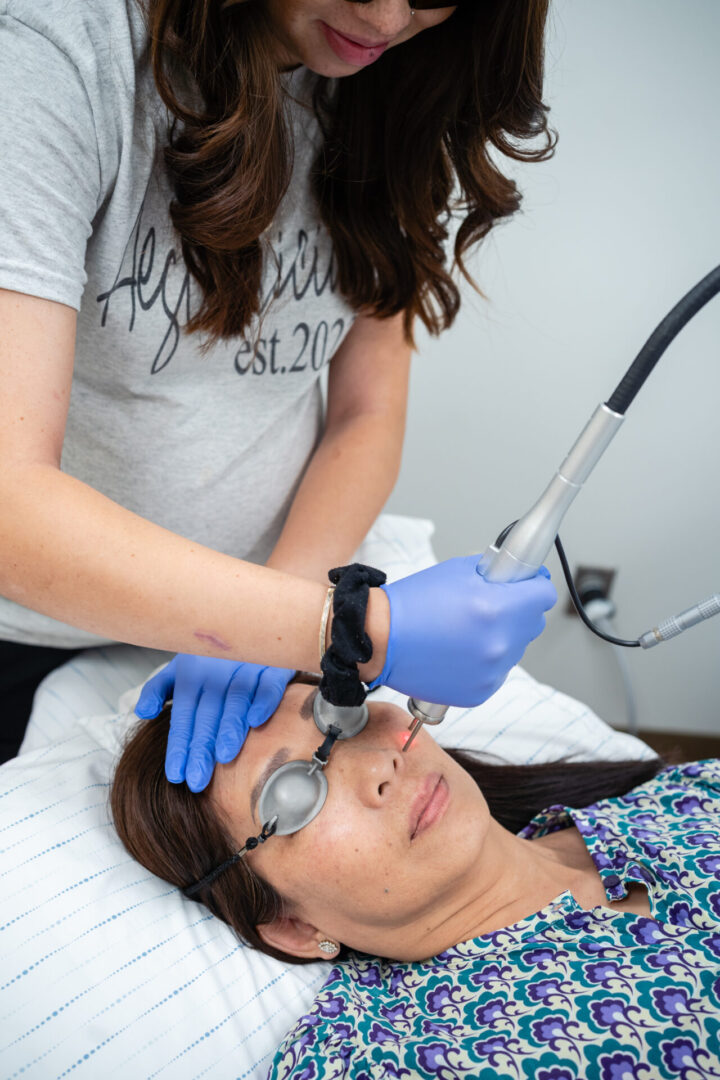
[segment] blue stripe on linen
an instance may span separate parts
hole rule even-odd
[[[172,887],[158,896],[142,894],[142,899],[86,928],[71,941],[64,941],[63,944],[45,954],[21,972],[15,975],[6,983],[0,986],[0,990],[4,990],[20,980],[58,954],[70,948],[83,939],[100,931],[102,927],[127,914],[168,895],[175,895],[177,890]],[[79,907],[59,920],[34,934],[26,940],[25,944],[36,939],[84,910],[83,906]],[[97,906],[95,902],[86,905],[91,909]]]
[[[107,1045],[124,1032],[133,1026],[139,1019],[170,1001],[179,994],[205,975],[209,969],[204,966],[191,978],[168,993],[150,1009],[132,1018],[129,1022],[118,1028],[109,1036],[96,1045],[92,1050],[93,1054],[98,1050]],[[166,963],[153,970],[144,983],[135,988],[120,995],[112,1005],[118,1005],[159,975],[165,976],[169,969]],[[44,1022],[63,1013],[82,998],[91,990],[97,987],[90,987],[61,1004]],[[60,1047],[65,1039],[47,1046],[45,1052],[23,1066],[16,1075],[32,1068]],[[177,938],[186,935],[188,931],[188,926],[183,926],[158,944],[157,949],[165,948]],[[170,968],[177,963],[181,963],[192,953],[207,946],[207,940],[201,940],[187,954],[181,957],[175,957],[174,961],[170,964]],[[73,1069],[84,1063],[91,1056],[89,1052],[67,1068],[60,1075],[64,1076]],[[130,964],[125,964],[101,980],[103,985],[111,978],[126,969]],[[213,917],[208,913],[197,920],[192,926],[204,923],[209,923]],[[102,1010],[93,1016],[84,1018],[83,1023],[90,1024],[107,1010]],[[155,950],[146,950],[135,958],[137,960]],[[112,916],[111,919],[102,920],[98,927],[110,922],[117,916]],[[164,914],[157,921],[161,923],[164,919]]]
[[[224,1016],[222,1020],[208,1028],[205,1032],[189,1043],[178,1053],[168,1060],[165,1065],[148,1076],[147,1080],[152,1080],[178,1063],[202,1043],[208,1040],[228,1023],[234,1019],[250,1004],[255,1002],[265,993],[272,990],[280,996],[279,1000],[283,1000],[281,984],[288,981],[286,977],[288,973],[287,970],[280,972],[260,987],[236,1009]],[[256,1025],[238,1045],[242,1045],[251,1035],[255,1034],[266,1026],[267,1020],[260,1024]],[[212,1071],[218,1062],[216,1058],[203,1072]],[[237,977],[246,977],[247,973],[243,970]],[[148,1041],[142,1049],[145,1049],[153,1043]],[[325,979],[318,980],[318,988]],[[204,1073],[195,1073],[196,1078]],[[209,1001],[204,1001],[206,1008]],[[133,1059],[128,1057],[127,1062]]]
[[[553,738],[545,740],[527,759],[527,764],[532,764],[542,752],[544,750],[551,744],[553,740],[567,731],[577,723],[579,717],[576,716],[571,718],[568,722],[553,733]]]
[[[176,932],[139,953],[118,967],[104,975],[102,979],[88,985],[79,993],[68,999],[38,1024],[30,1028],[7,1045],[9,1048],[23,1041],[70,1007],[95,991],[97,987],[122,974],[145,958],[166,947],[177,938],[187,934],[188,927],[184,926]],[[214,933],[208,939],[198,942],[196,946],[182,957],[182,962],[193,952],[206,947],[208,943],[218,938],[218,934]],[[208,913],[190,926],[196,926],[204,922],[211,923],[209,929],[214,929],[212,918]],[[107,1008],[82,1022],[87,1023],[96,1020]],[[146,983],[156,976],[157,972],[153,971],[146,979]],[[116,1000],[126,999],[130,995],[126,993]],[[15,1013],[7,1013],[7,1019],[11,1018]],[[162,916],[158,921],[164,921]]]
[[[288,1009],[289,1002],[281,1002],[268,1019],[273,1019],[282,1014],[285,1018],[292,1011],[294,1015],[302,1015],[305,999],[305,995],[298,1005],[296,1001],[299,995],[295,994],[292,1000],[292,1010]],[[265,1064],[265,1072],[269,1067],[270,1060],[274,1055],[274,1050],[270,1049],[255,1061],[252,1066],[241,1073],[237,1080],[243,1080],[248,1077],[258,1075],[258,1069]],[[314,976],[303,989],[310,988],[315,995],[324,983],[331,969],[331,965],[327,964],[327,970],[320,976]],[[259,1024],[253,1031],[248,1032],[242,1040],[237,1043],[237,1047],[243,1046],[246,1041],[262,1029]],[[210,1070],[206,1068],[198,1077],[203,1075]],[[304,973],[308,970],[307,967],[302,969]]]

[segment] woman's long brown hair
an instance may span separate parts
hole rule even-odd
[[[118,834],[128,852],[151,872],[182,889],[199,880],[234,853],[238,846],[215,812],[209,793],[192,794],[185,784],[171,784],[165,779],[164,764],[170,717],[169,705],[156,720],[143,721],[132,733],[118,764],[111,789],[111,810]],[[664,763],[659,759],[640,761],[559,762],[535,765],[496,764],[457,750],[448,750],[450,755],[468,771],[479,785],[494,818],[511,831],[518,832],[537,813],[556,803],[579,808],[604,798],[621,795],[655,776]],[[295,964],[309,962],[266,945],[255,928],[291,911],[284,898],[252,870],[249,860],[239,859],[197,897],[215,915],[228,924],[245,943],[276,958]]]
[[[454,244],[454,262],[473,286],[462,257],[498,222],[516,212],[521,200],[516,186],[497,166],[492,150],[521,161],[541,161],[552,155],[554,143],[542,97],[544,32],[549,0],[465,0],[446,21],[415,36],[354,75],[336,80],[316,76],[313,104],[325,138],[312,170],[313,191],[333,242],[340,290],[354,309],[385,318],[402,311],[408,342],[416,315],[434,335],[451,325],[460,306],[460,296],[444,251],[453,209],[461,218]],[[259,309],[263,252],[260,234],[270,226],[292,176],[293,144],[286,113],[287,103],[273,52],[273,38],[262,0],[140,0],[147,12],[155,83],[174,120],[165,159],[176,192],[170,215],[181,238],[184,259],[201,288],[202,302],[186,329],[205,331],[209,340],[243,333]],[[540,139],[533,148],[522,143]]]

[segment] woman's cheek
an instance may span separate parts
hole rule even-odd
[[[322,814],[311,834],[308,830],[306,850],[306,858],[317,874],[333,873],[342,868],[346,871],[356,862],[360,849],[358,830],[348,814],[340,811],[328,815],[325,822],[321,823]]]
[[[311,876],[349,888],[360,885],[366,890],[380,875],[384,878],[396,854],[393,840],[384,834],[375,831],[371,820],[362,821],[345,808],[339,808],[337,812],[328,818],[328,824],[313,830],[312,841],[305,854],[305,860]]]

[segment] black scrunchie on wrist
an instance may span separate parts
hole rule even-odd
[[[322,678],[319,689],[325,699],[333,705],[351,707],[361,705],[366,698],[366,691],[360,679],[357,664],[368,662],[372,655],[372,643],[365,630],[365,623],[369,589],[386,583],[386,574],[374,568],[358,563],[330,570],[328,576],[335,589],[333,597],[333,618],[331,626],[331,643],[321,660]]]

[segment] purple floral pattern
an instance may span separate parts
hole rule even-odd
[[[521,834],[528,840],[575,824],[584,839],[610,899],[624,898],[629,883],[647,884],[653,918],[601,908],[583,910],[568,892],[518,924],[454,946],[428,961],[405,964],[358,955],[335,967],[308,1014],[301,1018],[279,1048],[270,1072],[270,1080],[594,1080],[720,1080],[720,760],[670,768],[622,798],[608,799],[580,811],[556,806],[537,816]]]

